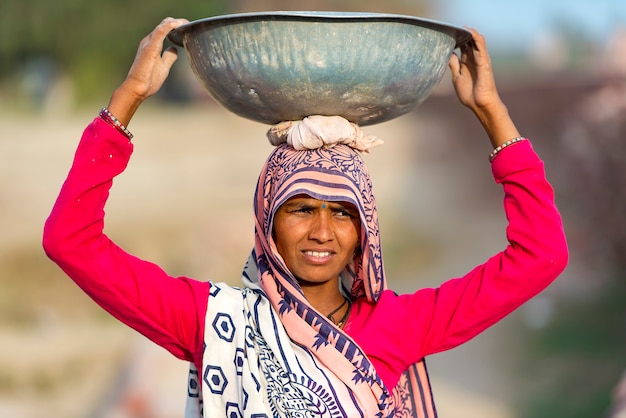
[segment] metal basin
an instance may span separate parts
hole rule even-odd
[[[445,72],[450,55],[454,49],[470,40],[471,33],[461,28],[434,21],[409,16],[368,13],[312,12],[269,12],[226,15],[193,21],[174,30],[168,36],[173,43],[184,47],[195,75],[213,98],[235,114],[270,125],[287,120],[298,120],[311,115],[339,115],[362,126],[392,119],[415,109],[428,97]]]

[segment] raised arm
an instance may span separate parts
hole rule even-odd
[[[568,263],[568,251],[560,215],[554,201],[554,191],[546,178],[543,163],[534,151],[530,141],[519,141],[516,145],[504,147],[492,161],[492,171],[495,181],[502,185],[504,193],[504,210],[509,223],[506,229],[507,247],[463,276],[445,281],[439,287],[422,289],[412,294],[396,296],[392,291],[385,291],[376,305],[359,306],[360,314],[349,326],[348,331],[373,358],[385,358],[386,362],[376,368],[390,381],[394,381],[407,366],[427,355],[450,349],[466,342],[497,322],[543,290],[559,276]],[[472,110],[483,126],[495,150],[520,135],[497,92],[484,39],[473,29],[474,43],[464,47],[460,58],[454,54],[450,61],[453,83],[460,102]],[[378,338],[370,338],[376,332],[381,333]],[[392,322],[389,318],[401,319]]]
[[[172,278],[157,265],[137,258],[125,252],[104,234],[104,208],[114,177],[125,169],[134,147],[126,135],[101,117],[97,117],[84,131],[71,168],[44,228],[43,245],[47,255],[65,271],[91,298],[112,315],[143,334],[179,357],[188,360],[198,360],[209,286],[205,283],[186,278]],[[167,33],[185,20],[166,19],[142,42],[134,64],[127,78],[111,99],[110,110],[120,121],[126,124],[140,103],[160,88],[175,58],[174,52],[168,51],[161,57],[159,50]]]
[[[462,277],[445,282],[437,289],[424,289],[412,300],[421,316],[428,311],[425,327],[430,331],[419,336],[425,343],[425,352],[430,353],[448,349],[463,343],[502,318],[540,292],[561,274],[568,262],[568,249],[560,215],[554,200],[554,192],[545,175],[544,165],[527,140],[520,141],[513,147],[505,147],[519,139],[520,135],[497,91],[484,37],[472,29],[474,42],[464,46],[460,58],[454,54],[449,61],[453,84],[460,102],[472,110],[483,126],[497,154],[492,153],[492,170],[495,181],[503,186],[505,215],[509,223],[506,229],[507,247]]]

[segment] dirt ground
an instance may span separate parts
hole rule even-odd
[[[182,418],[187,366],[101,313],[43,254],[40,244],[42,226],[70,165],[74,149],[82,130],[99,109],[77,115],[49,114],[26,116],[0,111],[0,311],[0,417]],[[131,124],[136,149],[127,171],[116,180],[107,210],[107,233],[130,252],[158,263],[172,274],[238,282],[239,270],[252,245],[252,195],[259,170],[271,148],[265,139],[265,126],[239,118],[215,106],[204,104],[191,107],[143,107]],[[402,293],[435,283],[472,267],[502,246],[504,223],[496,188],[484,192],[484,198],[466,204],[471,184],[491,184],[485,155],[489,147],[486,143],[476,151],[480,159],[451,151],[450,144],[428,141],[434,127],[416,114],[364,129],[387,142],[366,157],[378,198],[388,274],[393,287]],[[516,416],[512,404],[510,371],[500,366],[512,320],[494,328],[462,348],[433,357],[429,363],[435,396],[441,417],[511,418]],[[474,239],[478,233],[482,239],[478,245]]]

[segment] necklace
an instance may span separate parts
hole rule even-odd
[[[340,328],[342,328],[346,321],[349,316],[351,309],[351,303],[349,299],[344,297],[344,300],[341,305],[328,314],[327,317],[330,321],[334,323]],[[348,304],[348,308],[342,318],[337,322],[334,321],[333,315],[343,308],[346,304],[347,303]]]
[[[345,324],[350,314],[351,310],[351,303],[348,299],[348,308],[346,311],[346,312],[339,322],[338,321],[337,326],[341,329],[343,329],[343,327]]]

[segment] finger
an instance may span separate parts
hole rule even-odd
[[[173,30],[178,27],[189,22],[185,19],[178,19],[167,17],[161,21],[150,34],[146,38],[145,42],[150,44],[154,48],[160,52],[162,50],[166,36]]]
[[[169,47],[163,52],[162,56],[162,60],[165,65],[169,68],[174,64],[178,57],[178,52],[176,48],[172,46],[170,47]]]
[[[473,72],[482,60],[478,57],[479,51],[475,47],[473,43],[467,43],[461,47],[461,66],[464,66]]]
[[[479,50],[479,46],[477,43],[477,38],[482,37],[482,36],[475,28],[468,26],[464,26],[465,29],[469,31],[472,35],[472,37],[465,45],[469,47],[474,50]]]
[[[159,25],[155,28],[155,32],[158,32],[163,39],[171,30],[172,30],[184,24],[188,23],[187,19],[167,17],[161,21]]]
[[[189,22],[185,19],[175,19],[170,17],[166,17],[143,39],[139,45],[138,55],[144,55],[148,57],[153,57],[150,59],[155,59],[161,55],[167,34],[179,26]]]
[[[460,72],[460,66],[461,66],[459,57],[456,53],[452,53],[448,64],[450,70],[453,76],[457,76]]]
[[[475,29],[471,28],[469,30],[472,32],[474,48],[473,54],[475,59],[478,63],[482,63],[489,64],[490,60],[487,48],[486,41],[485,37]]]

